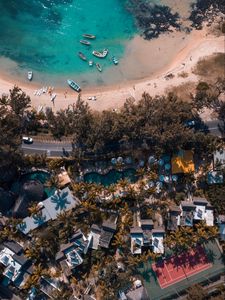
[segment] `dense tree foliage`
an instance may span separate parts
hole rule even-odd
[[[119,112],[111,111],[104,111],[101,113],[91,112],[88,106],[79,99],[76,104],[66,110],[61,110],[55,115],[50,111],[48,118],[52,134],[57,137],[61,137],[65,135],[72,135],[74,139],[74,151],[76,157],[82,153],[97,154],[108,153],[113,154],[126,151],[133,152],[140,149],[158,153],[165,152],[171,152],[183,148],[195,149],[201,152],[206,153],[212,150],[211,148],[215,146],[214,140],[211,136],[207,136],[203,133],[197,132],[186,125],[188,121],[198,118],[198,114],[195,107],[194,103],[190,103],[184,102],[172,94],[165,96],[158,96],[154,98],[144,93],[140,101],[136,104],[132,99],[128,99],[122,108]]]
[[[30,103],[30,98],[19,88],[15,86],[11,91],[10,89],[9,95],[3,95],[0,99],[0,169],[2,174],[7,171],[9,171],[22,163],[21,156],[20,148],[21,140],[21,135],[24,129],[24,123],[25,113]],[[2,177],[3,181],[5,179]]]

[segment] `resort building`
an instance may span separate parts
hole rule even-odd
[[[214,224],[214,219],[213,208],[205,198],[198,197],[194,197],[193,200],[193,204],[195,205],[194,220],[197,221],[205,221],[207,226],[213,226]]]
[[[64,168],[60,174],[58,174],[58,181],[59,181],[58,183],[60,188],[63,188],[67,186],[71,183],[71,180],[66,170]]]
[[[61,245],[60,250],[56,255],[56,262],[59,263],[63,271],[64,275],[68,277],[72,274],[72,270],[83,263],[82,255],[87,253],[88,247],[88,241],[80,230],[79,230],[72,236],[69,242],[69,243]]]
[[[91,229],[91,230],[88,236],[88,240],[90,241],[89,244],[89,248],[92,249],[97,250],[99,245],[101,233],[101,229],[98,225],[94,224],[92,224]]]
[[[178,225],[181,226],[191,226],[192,228],[193,224],[194,214],[196,207],[193,203],[186,201],[181,201],[180,208],[181,212],[180,215],[176,216],[178,217]]]
[[[143,247],[150,247],[151,243],[152,235],[152,230],[154,226],[153,220],[151,219],[141,219],[141,227],[143,231]]]
[[[141,254],[142,252],[142,248],[144,245],[144,237],[142,228],[137,226],[132,228],[131,228],[130,232],[131,240],[131,253],[134,254]]]
[[[225,150],[223,149],[219,151],[216,151],[213,155],[213,164],[214,170],[220,170],[225,164]]]
[[[168,218],[167,225],[167,229],[172,231],[176,231],[178,228],[180,218],[179,217],[181,213],[181,209],[177,206],[173,205],[175,206],[171,206],[169,207]]]
[[[152,251],[155,253],[163,254],[164,252],[164,247],[163,242],[165,234],[165,232],[164,228],[157,228],[152,230]]]
[[[60,213],[64,211],[67,211],[73,208],[77,205],[79,204],[79,200],[73,196],[69,188],[67,187],[60,191],[56,191],[55,194],[43,201],[38,204],[40,208],[39,212],[33,216],[24,218],[22,223],[19,226],[20,232],[21,230],[24,234],[28,234],[30,231],[35,229],[44,224],[50,220],[55,220]]]
[[[118,216],[116,215],[112,215],[110,219],[103,222],[100,235],[99,242],[100,247],[108,249],[111,241],[116,231],[117,227],[117,222]]]
[[[224,180],[223,176],[222,171],[210,171],[207,175],[207,180],[208,184],[222,184]]]
[[[30,260],[25,257],[22,246],[17,243],[13,241],[9,241],[4,243],[0,247],[0,264],[4,265],[3,277],[4,275],[7,279],[8,284],[12,283],[17,287],[21,287],[24,283],[25,282],[27,277],[32,274],[32,264]]]
[[[54,280],[55,279],[44,278],[42,277],[40,281],[40,286],[39,288],[41,292],[49,298],[51,299],[55,299],[54,298],[53,296],[55,291],[60,291],[59,285],[58,281]]]
[[[126,299],[129,300],[135,300],[139,299],[144,300],[150,300],[150,299],[144,286],[140,286],[140,287],[130,291],[126,294]]]

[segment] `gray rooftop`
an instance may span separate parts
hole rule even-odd
[[[16,254],[19,254],[21,251],[22,253],[23,247],[16,242],[12,241],[6,241],[5,243],[4,241],[4,246],[5,246]]]
[[[117,225],[114,223],[110,221],[107,220],[103,222],[102,226],[104,229],[105,230],[110,231],[114,231],[112,232],[116,231]]]
[[[175,205],[171,205],[169,208],[170,212],[175,212],[180,213],[181,212],[180,207]]]
[[[181,201],[181,205],[183,209],[185,207],[195,209],[195,205],[191,202],[185,201]]]
[[[138,233],[139,234],[143,234],[143,231],[141,227],[135,226],[136,227],[131,227],[130,232],[132,234],[137,234]]]
[[[23,255],[20,255],[14,254],[13,257],[14,260],[18,262],[21,266],[23,266],[30,260],[28,259]]]
[[[164,234],[165,233],[165,229],[160,227],[153,229],[152,230],[152,234],[163,233]]]
[[[208,202],[206,199],[207,198],[199,197],[193,197],[193,203],[199,203],[206,204],[207,206]]]
[[[146,289],[142,286],[134,290],[130,291],[126,294],[128,300],[150,300],[150,298],[148,297]]]
[[[152,219],[141,219],[141,225],[148,225],[153,226],[154,224]]]

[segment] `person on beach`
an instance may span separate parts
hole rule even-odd
[[[66,99],[67,95],[67,91],[65,91],[64,96]]]

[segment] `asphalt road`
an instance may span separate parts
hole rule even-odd
[[[49,156],[56,157],[67,156],[72,150],[72,144],[68,142],[44,141],[35,141],[34,137],[34,142],[31,144],[22,144],[22,148],[25,154],[42,154],[46,153]],[[210,133],[219,137],[222,137],[221,132],[218,125],[222,125],[222,122],[218,120],[212,120],[214,121],[209,121],[204,124],[207,126],[207,129]]]
[[[67,142],[59,142],[52,141],[45,142],[37,141],[36,142],[34,137],[34,142],[31,144],[27,144],[23,143],[22,146],[22,148],[25,154],[42,154],[46,153],[48,157],[49,156],[56,157],[67,156],[72,150],[72,144]]]

